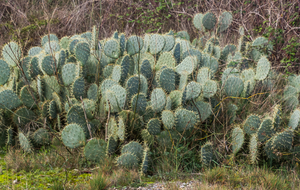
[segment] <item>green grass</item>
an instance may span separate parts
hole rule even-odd
[[[199,171],[191,171],[187,172],[182,169],[179,170],[175,167],[169,166],[168,171],[163,171],[159,170],[162,166],[157,165],[152,168],[153,175],[145,176],[141,176],[139,172],[134,170],[127,170],[116,167],[113,159],[109,158],[97,167],[88,167],[81,170],[70,168],[58,167],[45,169],[44,167],[39,166],[38,162],[33,162],[37,165],[30,170],[16,170],[16,166],[13,167],[12,162],[4,162],[9,158],[10,154],[2,154],[0,160],[1,173],[0,178],[0,189],[53,189],[57,190],[62,189],[106,189],[110,187],[115,187],[119,189],[126,186],[136,187],[149,185],[155,182],[166,182],[165,189],[180,189],[173,182],[182,181],[180,182],[198,181],[195,185],[195,189],[285,189],[296,189],[300,186],[299,171],[298,165],[294,168],[288,168],[288,166],[284,166],[277,168],[272,168],[266,165],[258,166],[248,165],[241,160],[239,165],[232,164],[228,165],[223,165],[210,169],[201,167]],[[22,155],[28,159],[32,159],[37,158],[30,155]],[[50,151],[41,155],[46,156]],[[157,163],[165,164],[165,162],[159,162]],[[168,159],[166,156],[162,159]]]

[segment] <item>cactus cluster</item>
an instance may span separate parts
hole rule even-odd
[[[152,145],[156,143],[159,147],[167,149],[173,146],[174,141],[194,130],[196,125],[205,122],[209,123],[211,117],[218,117],[219,105],[222,97],[247,98],[252,94],[256,86],[263,86],[268,88],[274,84],[274,76],[268,56],[273,47],[265,37],[258,37],[252,42],[247,40],[242,29],[240,33],[239,45],[229,44],[221,47],[220,42],[224,32],[229,29],[233,18],[231,12],[224,12],[217,16],[212,12],[194,15],[193,24],[202,34],[191,43],[188,33],[184,31],[161,34],[146,34],[142,36],[132,35],[126,39],[124,34],[115,32],[111,38],[99,40],[96,27],[90,32],[59,38],[54,34],[45,35],[41,39],[41,46],[31,47],[26,56],[16,42],[10,42],[3,47],[0,62],[0,114],[1,144],[13,145],[16,138],[24,151],[29,152],[37,147],[51,145],[52,133],[57,133],[64,145],[70,148],[84,147],[84,154],[87,160],[99,162],[116,153],[121,153],[116,159],[117,165],[127,168],[139,168],[146,174],[151,159],[150,154]],[[280,132],[280,112],[279,107],[274,114],[263,119],[253,114],[249,116],[242,125],[236,125],[232,132],[232,150],[235,155],[242,149],[245,139],[250,138],[251,161],[257,160],[260,146],[264,145],[268,157],[279,157],[274,152],[290,151],[292,147],[293,130],[298,127],[300,112],[297,108],[292,114],[288,129]],[[289,107],[298,101],[300,78],[296,76],[290,79],[290,84],[284,92],[284,97]],[[201,158],[204,165],[209,165],[216,160],[213,143],[207,142],[201,149]],[[227,105],[230,124],[234,123],[239,107],[232,102]],[[219,64],[226,64],[226,68],[220,73]],[[99,139],[100,134],[106,134],[105,139]]]

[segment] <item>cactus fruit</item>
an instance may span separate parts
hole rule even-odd
[[[84,155],[88,161],[89,160],[95,162],[100,162],[104,160],[106,155],[106,149],[107,143],[102,139],[96,139],[96,138],[89,141],[84,148]]]
[[[70,148],[76,148],[85,145],[85,141],[86,141],[85,135],[83,130],[82,127],[77,124],[68,124],[63,130],[61,134],[62,142],[63,140],[64,145]]]
[[[236,126],[233,130],[231,135],[232,139],[232,147],[233,153],[234,155],[238,153],[240,149],[241,149],[244,142],[244,133],[242,129],[238,126]]]

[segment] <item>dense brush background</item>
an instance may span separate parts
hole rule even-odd
[[[269,58],[273,65],[281,71],[299,73],[300,41],[300,0],[207,0],[98,0],[0,0],[0,47],[12,39],[20,42],[25,50],[33,46],[40,45],[40,37],[48,33],[54,33],[60,38],[67,35],[72,35],[90,30],[93,25],[97,25],[99,29],[99,38],[106,38],[111,36],[114,31],[124,32],[127,36],[134,34],[142,35],[147,32],[154,32],[163,33],[167,32],[171,29],[175,31],[186,30],[189,34],[192,40],[199,35],[199,31],[192,25],[192,19],[195,14],[201,12],[212,11],[216,13],[223,11],[231,11],[234,17],[234,21],[231,27],[227,31],[226,39],[223,43],[236,43],[239,25],[245,27],[245,33],[251,40],[259,35],[267,37],[275,44],[273,55]]]

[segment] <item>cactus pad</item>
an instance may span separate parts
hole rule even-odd
[[[243,125],[244,132],[249,135],[255,134],[260,126],[261,122],[258,116],[256,115],[250,115],[250,117],[249,115]]]
[[[161,112],[165,106],[166,102],[166,95],[164,91],[160,88],[156,88],[155,90],[154,88],[151,94],[151,104],[153,111],[157,112]]]
[[[235,154],[241,149],[244,142],[244,133],[242,129],[238,126],[236,126],[233,130],[231,135],[232,139],[232,144],[233,154]]]
[[[150,135],[158,135],[161,131],[161,122],[156,118],[152,118],[154,119],[150,119],[147,124],[147,129]]]
[[[104,160],[106,155],[106,147],[107,145],[105,141],[101,139],[93,139],[89,141],[84,148],[84,155],[87,159],[88,160],[95,162],[100,162]]]
[[[86,141],[85,135],[83,129],[79,125],[75,124],[68,124],[63,130],[61,134],[62,142],[63,140],[64,145],[70,148],[76,148],[85,145],[85,141]]]

